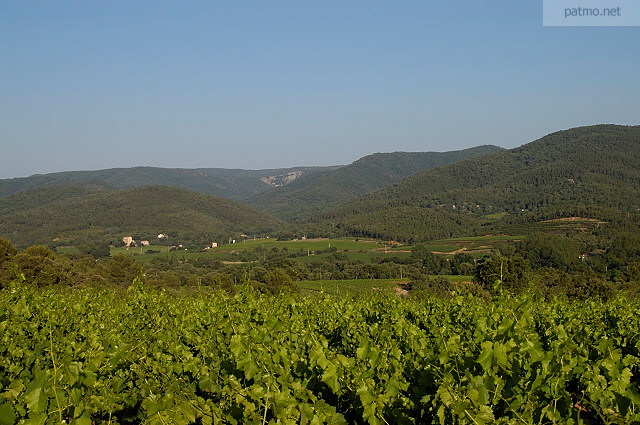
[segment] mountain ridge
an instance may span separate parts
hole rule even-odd
[[[69,185],[98,185],[106,188],[121,189],[132,188],[153,185],[161,185],[180,188],[202,193],[229,198],[237,201],[242,200],[274,187],[262,178],[278,181],[277,177],[297,173],[301,175],[311,174],[327,169],[334,169],[340,166],[320,167],[297,167],[273,169],[253,170],[214,168],[169,168],[140,166],[125,168],[112,168],[99,170],[67,171],[0,180],[0,198],[6,197],[18,192],[50,186]]]
[[[456,162],[448,165],[417,173],[378,191],[363,195],[326,213],[315,216],[311,221],[344,230],[348,233],[405,239],[413,237],[410,220],[400,219],[392,226],[385,222],[386,230],[382,232],[381,225],[367,226],[364,217],[372,223],[376,215],[390,217],[395,208],[421,208],[456,215],[461,219],[473,218],[480,225],[480,216],[504,212],[514,216],[537,216],[551,218],[590,213],[599,219],[597,211],[611,210],[630,211],[640,208],[640,126],[597,125],[576,128],[555,132],[516,148]],[[418,239],[447,236],[447,232],[424,232]]]
[[[63,186],[53,186],[16,194],[0,200],[0,236],[11,240],[19,246],[35,244],[50,244],[54,242],[64,245],[75,245],[83,243],[111,241],[117,243],[122,237],[132,235],[139,239],[155,238],[159,234],[169,234],[172,240],[182,243],[196,243],[220,241],[246,233],[256,235],[275,233],[283,226],[280,221],[261,212],[232,200],[171,187],[151,186],[129,189],[110,189]]]
[[[250,205],[278,217],[289,221],[312,216],[318,211],[368,192],[383,188],[417,172],[440,166],[466,158],[503,150],[503,148],[491,145],[482,145],[462,150],[442,152],[407,152],[377,153],[365,156],[350,164],[331,171],[318,173],[308,177],[303,177],[284,187],[270,190],[249,198],[246,202]]]

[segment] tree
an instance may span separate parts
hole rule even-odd
[[[509,290],[515,290],[523,288],[526,284],[528,280],[530,271],[530,266],[527,260],[520,256],[506,257],[500,254],[495,253],[490,257],[485,258],[477,264],[474,278],[475,282],[479,284],[485,289],[496,294],[502,288]]]
[[[233,291],[234,286],[234,282],[232,276],[227,273],[221,272],[214,272],[203,275],[202,282],[203,285],[212,286],[219,289],[229,292]]]
[[[634,262],[631,262],[627,265],[626,270],[625,276],[629,282],[640,283],[640,262],[636,261],[632,261]]]
[[[412,280],[409,284],[409,288],[412,296],[423,297],[428,294],[443,296],[450,296],[455,287],[449,280],[441,276],[431,277],[427,275],[423,275],[420,279]]]
[[[296,287],[293,281],[286,271],[280,268],[277,268],[264,274],[262,283],[264,284],[260,290],[267,293],[276,294],[286,292],[291,292],[295,291]]]
[[[97,259],[100,258],[105,258],[110,256],[110,249],[108,243],[102,243],[99,242],[95,243],[90,243],[82,245],[77,248],[82,252],[90,255]]]
[[[17,255],[17,250],[9,239],[0,238],[0,267],[6,262],[11,260],[13,256]]]
[[[48,247],[40,245],[30,247],[14,256],[13,261],[15,268],[16,277],[24,278],[26,282],[40,286],[64,283],[68,283],[68,274],[72,266],[71,260],[63,256],[58,256]]]
[[[599,277],[596,274],[591,268],[585,268],[579,273],[575,273],[571,275],[571,281],[566,288],[566,295],[571,298],[581,299],[600,298],[605,300],[611,297],[615,292],[615,288],[613,283]]]
[[[17,250],[9,240],[0,237],[0,288],[3,286],[8,284],[15,276],[13,276],[10,270],[13,258],[17,254]]]
[[[116,254],[108,260],[106,264],[107,280],[112,283],[123,285],[131,284],[135,278],[139,276],[142,272],[142,266],[135,261],[131,256],[123,254]]]
[[[580,243],[576,240],[566,236],[558,235],[552,235],[541,233],[535,233],[528,236],[526,240],[518,246],[518,250],[530,263],[534,268],[549,267],[566,270],[579,261],[580,249]]]
[[[473,273],[475,264],[474,258],[470,255],[461,252],[454,255],[450,262],[451,269],[451,273],[455,275],[468,275]]]
[[[412,248],[411,258],[415,261],[414,262],[423,268],[425,272],[432,274],[437,274],[441,272],[447,265],[446,261],[440,256],[433,254],[426,246],[422,245],[417,245]]]

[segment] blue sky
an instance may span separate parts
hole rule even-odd
[[[400,151],[447,151],[489,143],[511,148],[561,129],[599,123],[639,124],[640,27],[543,27],[541,0],[481,1],[276,0],[230,1],[91,1],[0,1],[0,179],[56,171],[138,166],[251,168],[347,164],[369,153]]]

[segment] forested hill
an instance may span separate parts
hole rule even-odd
[[[400,238],[416,237],[422,239],[455,233],[455,227],[436,229],[419,226],[418,216],[426,214],[430,216],[442,211],[444,221],[473,222],[484,215],[505,212],[509,214],[550,218],[568,216],[576,214],[596,216],[603,210],[610,209],[628,211],[640,209],[640,126],[597,125],[556,132],[518,148],[469,159],[413,175],[390,187],[360,197],[355,201],[314,219],[358,234]]]
[[[411,152],[377,153],[362,158],[349,165],[328,172],[318,173],[301,178],[286,186],[277,188],[260,194],[247,201],[250,205],[283,219],[292,220],[311,216],[356,196],[383,188],[415,173],[455,162],[464,159],[503,150],[500,146],[484,145],[463,150],[444,152]]]
[[[236,200],[242,200],[275,187],[286,184],[301,176],[327,170],[332,170],[338,167],[301,167],[281,169],[251,170],[212,168],[188,169],[148,167],[134,167],[132,168],[116,168],[92,171],[71,171],[38,175],[22,178],[4,179],[0,180],[0,198],[4,197],[23,191],[52,186],[67,185],[83,186],[87,185],[100,186],[108,188],[133,188],[151,185],[161,185],[181,188],[197,192],[214,195]]]
[[[110,190],[63,186],[59,187],[49,187],[16,194],[0,200],[0,237],[9,239],[21,247],[37,243],[50,244],[55,240],[61,244],[76,244],[96,242],[119,241],[125,235],[140,239],[156,240],[158,234],[167,234],[176,243],[183,243],[226,240],[231,237],[236,238],[243,233],[251,235],[277,232],[282,226],[278,220],[244,205],[223,198],[162,186],[151,186],[133,189]]]

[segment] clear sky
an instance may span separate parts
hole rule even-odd
[[[101,0],[0,0],[0,179],[56,171],[138,166],[252,168],[347,164],[369,153],[400,151],[446,151],[486,144],[514,147],[561,129],[599,123],[640,124],[640,27],[542,27],[542,0],[481,1],[373,0],[227,0],[223,1]]]

